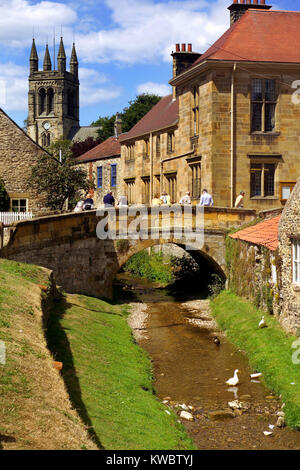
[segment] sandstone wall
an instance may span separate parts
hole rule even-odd
[[[4,180],[6,189],[11,199],[28,199],[28,211],[32,211],[36,215],[44,213],[47,209],[45,206],[45,196],[36,194],[33,188],[27,188],[27,180],[31,174],[31,170],[44,152],[41,148],[34,143],[7,115],[0,110],[0,177]]]

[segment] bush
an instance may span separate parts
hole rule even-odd
[[[1,179],[0,180],[0,211],[3,212],[8,211],[10,206],[10,199],[6,190],[5,187],[4,181]]]
[[[145,250],[131,257],[124,266],[124,271],[132,273],[133,275],[142,277],[147,279],[152,282],[157,282],[161,283],[165,285],[169,284],[174,281],[174,276],[170,258],[162,255],[161,253],[152,252],[151,255]]]
[[[214,298],[220,294],[224,289],[225,285],[223,280],[220,276],[216,274],[212,274],[212,283],[208,285],[208,287],[211,297]]]

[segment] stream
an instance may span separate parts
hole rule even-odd
[[[173,293],[166,289],[158,289],[149,282],[122,273],[118,275],[119,290],[122,301],[142,303],[147,306],[147,320],[138,344],[148,352],[152,360],[155,380],[155,388],[158,398],[166,402],[166,409],[172,409],[179,414],[178,403],[192,407],[193,421],[181,420],[190,436],[199,450],[300,450],[300,432],[289,429],[276,427],[278,412],[282,412],[282,403],[258,380],[251,380],[250,373],[257,372],[250,369],[245,355],[231,345],[221,333],[217,332],[221,344],[214,344],[214,331],[205,324],[200,328],[192,323],[193,318],[202,318],[201,305],[207,293],[191,294],[186,287]],[[225,383],[233,374],[235,369],[239,369],[240,384],[236,387],[230,387]],[[235,400],[243,403],[243,410],[231,411],[227,403]],[[273,433],[265,437],[264,431]]]

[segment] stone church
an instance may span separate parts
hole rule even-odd
[[[43,65],[43,70],[39,70],[39,59],[34,38],[32,45],[30,57],[30,65],[28,107],[28,126],[27,131],[29,136],[37,143],[43,147],[48,147],[55,141],[62,138],[74,141],[82,141],[89,137],[97,138],[97,132],[99,128],[90,126],[84,127],[80,127],[79,118],[79,89],[80,85],[78,75],[78,67],[79,67],[75,44],[73,46],[70,61],[70,71],[67,71],[67,61],[63,39],[61,37],[57,60],[57,68],[55,63],[52,65],[48,44],[46,48]]]

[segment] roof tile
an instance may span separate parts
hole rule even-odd
[[[276,217],[271,218],[250,227],[241,230],[229,236],[233,239],[239,239],[248,242],[252,244],[264,246],[270,250],[275,251],[278,246],[278,226],[281,215]]]
[[[76,161],[79,163],[93,161],[114,156],[120,156],[121,152],[121,148],[119,139],[126,134],[123,134],[118,137],[113,136],[108,138],[108,139],[98,145],[82,155],[76,158]]]

